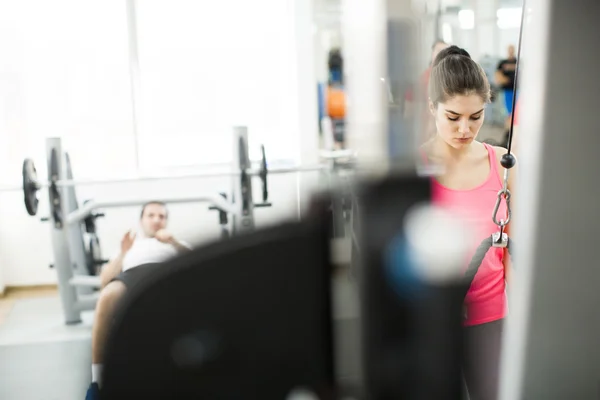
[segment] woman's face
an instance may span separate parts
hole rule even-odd
[[[443,103],[439,102],[436,108],[430,100],[430,110],[434,117],[436,122],[437,134],[450,146],[459,149],[469,145],[477,136],[484,120],[484,110],[485,104],[482,98],[474,93],[470,95],[459,95],[452,98]]]

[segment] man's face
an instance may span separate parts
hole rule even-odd
[[[515,47],[512,45],[511,44],[508,48],[508,54],[509,58],[515,58]]]
[[[166,207],[160,204],[148,204],[145,208],[143,214],[141,218],[141,225],[145,235],[148,237],[154,237],[157,231],[166,228],[168,219],[167,218],[167,212]]]

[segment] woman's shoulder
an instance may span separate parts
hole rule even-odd
[[[433,152],[433,145],[434,141],[433,139],[429,139],[429,140],[425,142],[419,146],[418,151],[422,154],[429,156],[431,156]]]
[[[507,149],[503,147],[499,146],[490,146],[493,150],[495,154],[496,159],[499,165],[501,166],[501,160],[503,155],[507,154]]]
[[[479,142],[481,145],[487,149],[490,149],[495,156],[499,162],[503,155],[507,153],[507,149],[503,147],[490,144],[483,141],[484,142]]]

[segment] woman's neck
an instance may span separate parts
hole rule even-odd
[[[459,162],[465,158],[471,153],[472,149],[472,144],[475,142],[472,142],[467,146],[462,147],[457,149],[449,145],[442,139],[436,135],[433,140],[432,147],[435,155],[445,161],[455,162]]]

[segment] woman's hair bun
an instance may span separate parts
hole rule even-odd
[[[433,64],[434,67],[438,64],[444,59],[448,57],[456,55],[457,56],[464,56],[470,59],[471,59],[471,57],[469,53],[465,50],[455,45],[453,45],[446,48],[439,52],[434,61]]]

